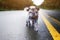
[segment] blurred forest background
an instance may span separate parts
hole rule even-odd
[[[12,9],[17,10],[19,10],[20,8],[20,10],[25,8],[24,7],[32,5],[32,1],[30,0],[0,0],[0,10],[5,10],[3,9],[8,10],[14,10]]]
[[[47,9],[55,9],[60,10],[60,0],[45,0],[44,2],[40,7]]]
[[[0,0],[0,10],[21,10],[28,6],[34,5],[32,1],[33,0]],[[60,9],[60,0],[43,0],[45,1],[41,4],[43,5],[38,6],[41,8],[48,9]]]

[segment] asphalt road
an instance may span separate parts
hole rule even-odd
[[[60,34],[60,11],[58,10],[48,10],[40,9],[43,10],[43,13],[45,16],[49,21],[55,28]],[[57,20],[59,23],[57,25],[57,22],[53,20]],[[47,15],[48,15],[48,16],[47,17]],[[48,17],[49,16],[51,17]]]
[[[60,10],[48,10],[40,9],[43,10],[44,14],[48,14],[48,15],[53,17],[60,21]]]
[[[38,26],[38,32],[36,32],[33,30],[27,27],[26,26],[26,21],[28,17],[27,14],[28,16],[27,12],[26,12],[22,10],[18,10],[20,11],[1,11],[0,14],[0,40],[53,40],[52,36],[51,35],[46,27],[46,26],[43,21],[40,15],[42,13],[39,13],[38,24],[39,28]],[[42,12],[42,11],[41,10],[41,12]]]

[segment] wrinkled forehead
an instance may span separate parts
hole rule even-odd
[[[33,6],[28,7],[31,9],[35,9],[37,7]]]
[[[29,12],[37,12],[39,10],[35,9],[29,9]]]
[[[35,6],[30,6],[30,10],[34,11],[37,10]]]

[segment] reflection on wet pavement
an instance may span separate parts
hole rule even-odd
[[[28,14],[23,11],[2,11],[4,12],[0,12],[0,40],[52,40],[52,38],[46,27],[41,18],[40,16],[39,19],[38,23],[39,21],[39,30],[40,31],[36,32],[34,30],[27,27],[26,27],[25,23],[26,24],[27,15]]]

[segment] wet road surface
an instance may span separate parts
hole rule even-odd
[[[53,39],[49,31],[43,21],[40,15],[40,12],[39,15],[38,23],[39,29],[38,27],[38,32],[36,32],[33,30],[27,27],[26,26],[26,20],[28,17],[27,16],[27,12],[21,11],[1,11],[0,14],[0,40],[53,40]]]
[[[55,26],[55,28],[60,33],[60,27],[59,26],[60,26],[60,11],[57,10],[44,10],[42,9],[44,13],[43,13],[45,17],[51,22],[51,24]],[[57,22],[57,21],[59,21]],[[59,22],[59,23],[58,23]]]

